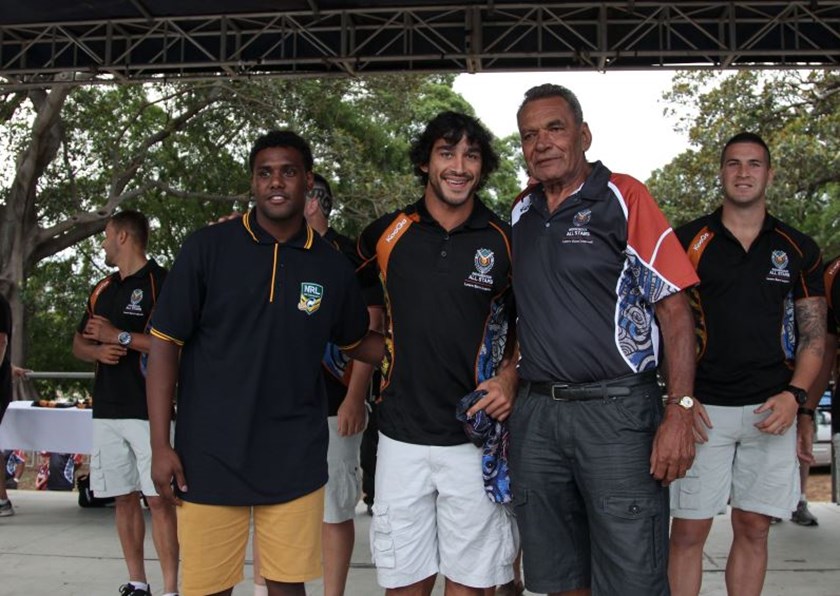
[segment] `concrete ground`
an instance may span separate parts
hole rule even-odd
[[[77,506],[77,493],[9,491],[16,510],[16,516],[0,519],[0,596],[36,596],[58,594],[66,596],[115,596],[119,585],[126,580],[125,569],[114,528],[113,511],[109,509],[82,509]],[[764,596],[840,596],[840,506],[828,503],[812,503],[810,507],[819,520],[819,527],[802,527],[786,521],[771,528],[770,557]],[[384,593],[376,584],[375,571],[370,563],[368,534],[369,518],[361,506],[357,512],[357,536],[346,596],[370,596]],[[725,594],[723,574],[731,535],[728,516],[722,516],[715,523],[705,550],[703,589],[701,594],[708,596]],[[147,571],[155,594],[161,594],[161,578],[150,536],[147,531],[146,551]],[[250,553],[246,562],[245,580],[234,589],[234,596],[251,596],[252,571]],[[319,595],[323,591],[319,581],[307,585],[309,595]],[[434,592],[435,596],[443,595],[442,581],[438,581]]]

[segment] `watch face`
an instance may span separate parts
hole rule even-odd
[[[691,409],[694,405],[694,399],[689,396],[683,396],[678,402],[680,406],[686,409]]]
[[[131,337],[130,333],[126,332],[123,332],[118,335],[118,341],[120,344],[125,346],[130,344],[132,338]]]

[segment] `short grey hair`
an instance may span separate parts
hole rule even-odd
[[[582,107],[576,95],[569,89],[563,86],[554,84],[548,83],[533,87],[526,92],[524,99],[517,112],[517,121],[523,110],[528,103],[536,100],[548,98],[559,97],[565,100],[571,108],[575,122],[579,126],[584,123]]]

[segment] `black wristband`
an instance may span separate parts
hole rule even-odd
[[[803,415],[811,417],[813,420],[815,417],[815,410],[810,408],[803,407],[799,407],[797,411],[797,415]]]

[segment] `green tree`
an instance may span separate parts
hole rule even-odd
[[[0,289],[12,303],[16,328],[15,362],[42,369],[79,370],[70,353],[71,338],[91,284],[105,273],[96,236],[112,212],[120,206],[138,209],[149,215],[153,228],[149,252],[165,265],[170,264],[186,234],[234,209],[246,210],[249,198],[248,151],[255,136],[271,128],[292,128],[312,144],[318,170],[336,184],[338,228],[352,235],[376,216],[416,199],[420,192],[406,155],[412,138],[437,112],[448,108],[473,113],[468,103],[452,90],[453,76],[392,75],[357,79],[299,80],[270,80],[177,84],[71,87],[59,84],[19,93],[0,94],[0,151],[17,156],[16,162],[0,165]],[[513,168],[496,174],[485,192],[493,200],[509,201],[516,184]],[[499,151],[509,151],[502,140]]]
[[[673,223],[678,225],[716,208],[721,200],[718,176],[720,151],[726,140],[738,132],[749,131],[761,134],[770,147],[776,179],[768,190],[768,208],[771,213],[814,237],[828,255],[840,253],[840,86],[840,75],[833,71],[788,71],[779,72],[739,71],[735,73],[683,72],[676,75],[670,92],[665,97],[671,114],[680,116],[679,125],[688,135],[692,147],[652,174],[648,185]],[[684,106],[696,106],[696,111],[686,111]]]

